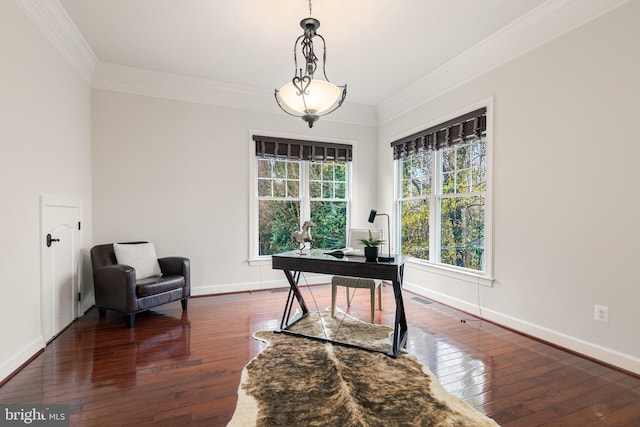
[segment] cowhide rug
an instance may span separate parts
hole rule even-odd
[[[413,356],[404,351],[395,359],[382,354],[269,331],[261,331],[254,334],[257,339],[267,342],[269,346],[244,368],[238,394],[238,403],[229,427],[266,426],[386,426],[498,426],[495,422],[478,412],[460,399],[446,393],[431,373]],[[389,348],[389,336],[392,331],[389,327],[364,323],[341,313],[333,320],[328,313],[310,313],[307,317],[293,326],[293,330],[311,335],[324,336],[322,324],[331,339],[343,341],[348,337],[359,344],[384,350]]]

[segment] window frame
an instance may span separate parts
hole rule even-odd
[[[486,108],[486,129],[485,133],[486,149],[486,189],[481,193],[484,197],[484,225],[485,229],[484,242],[484,270],[477,270],[446,264],[440,262],[441,239],[440,218],[440,201],[450,196],[442,192],[442,159],[441,150],[433,151],[432,165],[433,169],[431,178],[432,190],[429,196],[429,225],[430,231],[429,238],[431,259],[427,260],[413,257],[409,258],[408,263],[419,270],[433,273],[443,276],[486,286],[492,286],[494,280],[493,275],[493,214],[492,210],[493,176],[493,98],[488,98],[425,124],[391,140],[395,141],[407,136],[448,121],[480,108]],[[400,160],[394,160],[394,199],[396,247],[401,248],[402,217],[401,206],[402,201],[411,200],[402,198],[402,169],[400,165]]]
[[[250,210],[248,244],[248,262],[249,266],[271,265],[271,255],[259,255],[259,221],[258,217],[259,211],[258,174],[258,157],[255,151],[255,142],[252,136],[268,134],[278,138],[291,138],[291,135],[280,135],[276,133],[263,131],[251,131],[249,137],[249,188],[249,204]],[[346,179],[345,190],[345,200],[332,198],[320,199],[311,197],[310,185],[310,165],[313,160],[299,160],[295,159],[290,161],[299,162],[300,184],[299,193],[301,222],[299,226],[302,227],[303,218],[310,218],[311,202],[320,200],[332,202],[337,201],[341,202],[346,201],[346,229],[349,229],[350,223],[352,200],[353,160],[345,162],[346,166],[345,175]],[[352,141],[313,138],[318,141],[330,143],[354,145]],[[355,157],[355,146],[352,146],[353,157]],[[293,137],[304,141],[303,137]]]

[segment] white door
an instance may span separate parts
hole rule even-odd
[[[41,245],[42,297],[41,304],[43,337],[46,343],[71,323],[77,316],[76,304],[78,292],[78,261],[81,243],[80,236],[81,207],[79,203],[46,197],[41,198],[41,220],[42,224]]]

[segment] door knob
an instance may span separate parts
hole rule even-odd
[[[56,239],[52,238],[51,234],[47,234],[46,239],[47,248],[48,247],[52,247],[51,246],[53,242],[59,242],[60,240],[61,239]]]

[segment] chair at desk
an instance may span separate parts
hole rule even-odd
[[[374,323],[375,303],[375,290],[378,289],[378,309],[382,310],[382,291],[381,281],[376,279],[336,276],[332,276],[332,283],[331,306],[331,316],[335,318],[335,312],[337,289],[338,285],[346,288],[347,306],[350,307],[351,301],[351,297],[349,291],[350,288],[365,288],[370,289],[371,305],[371,323]],[[347,246],[354,250],[363,251],[365,246],[359,240],[369,237],[369,229],[350,229],[349,232]],[[383,229],[371,229],[371,233],[374,238],[383,239]]]

